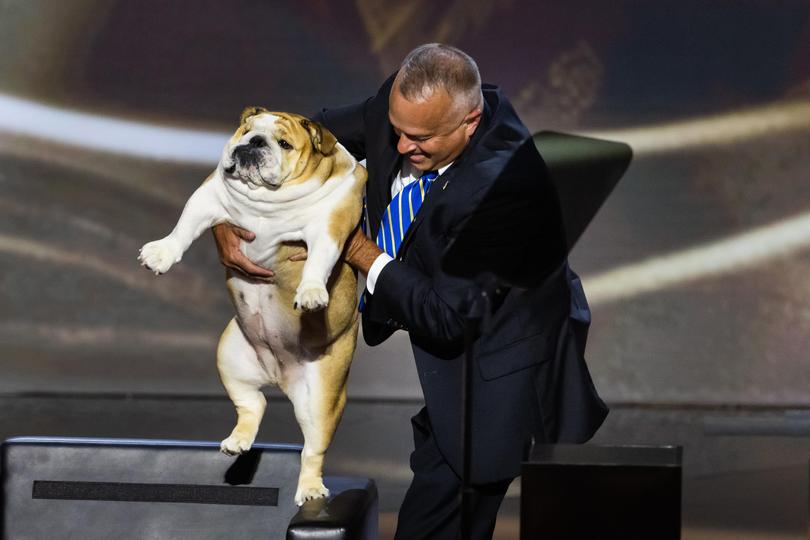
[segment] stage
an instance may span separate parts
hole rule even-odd
[[[806,538],[810,411],[804,410],[614,405],[606,422],[592,442],[599,444],[675,444],[683,446],[683,540],[797,540]],[[225,395],[191,395],[5,394],[0,397],[0,437],[34,435],[219,440],[229,433],[235,412]],[[380,539],[393,538],[397,510],[409,482],[408,456],[412,445],[409,418],[422,406],[418,400],[375,400],[350,398],[333,444],[328,453],[325,468],[328,475],[370,476],[377,482],[380,500]],[[301,442],[301,436],[289,403],[283,398],[271,397],[259,436],[260,442]],[[499,514],[495,539],[517,539],[519,532],[519,480],[511,486]]]

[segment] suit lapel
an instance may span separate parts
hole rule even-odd
[[[386,146],[378,163],[380,164],[379,169],[374,174],[381,181],[369,181],[367,184],[367,205],[369,224],[369,229],[372,239],[376,239],[380,227],[383,214],[391,199],[391,186],[394,175],[400,163],[400,157],[394,148]]]
[[[457,166],[452,166],[440,176],[434,180],[433,184],[427,193],[420,208],[413,221],[409,227],[399,249],[400,256],[404,256],[407,248],[419,227],[437,206],[440,201],[446,199],[454,183],[451,181],[456,177]]]

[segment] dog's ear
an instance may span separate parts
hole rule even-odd
[[[246,107],[242,112],[240,118],[240,125],[244,124],[246,120],[252,116],[263,113],[269,112],[268,110],[262,107],[256,106],[251,107]]]
[[[328,155],[332,153],[337,142],[337,140],[331,132],[319,123],[306,119],[301,119],[301,124],[309,133],[314,150],[324,155]]]

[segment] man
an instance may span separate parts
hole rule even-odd
[[[491,538],[499,505],[532,442],[583,442],[592,436],[608,411],[594,390],[583,356],[589,314],[579,281],[564,262],[563,235],[558,204],[544,165],[526,129],[498,88],[481,83],[476,63],[458,48],[428,43],[407,55],[398,72],[386,81],[375,96],[358,105],[321,111],[314,119],[324,124],[355,157],[366,160],[369,174],[366,202],[370,235],[377,243],[357,231],[347,244],[345,260],[368,278],[362,319],[364,338],[369,345],[377,345],[398,329],[408,330],[426,405],[412,420],[415,445],[410,461],[414,477],[400,510],[396,538],[404,540],[455,538],[459,532],[461,455],[460,432],[461,373],[464,327],[463,311],[472,281],[448,275],[441,267],[443,252],[493,190],[499,192],[500,208],[521,208],[521,212],[502,213],[513,233],[493,240],[482,230],[480,244],[483,251],[500,244],[561,254],[553,267],[536,269],[546,277],[540,287],[500,287],[493,300],[495,310],[484,332],[475,339],[475,354],[471,477],[475,486],[473,538]],[[272,272],[247,261],[238,249],[241,240],[251,241],[252,233],[225,224],[214,229],[223,264],[260,279],[272,279]],[[519,242],[527,227],[543,227],[545,244],[527,247]],[[412,221],[408,210],[397,215],[404,197],[417,208]],[[519,265],[523,256],[518,249],[510,254]],[[543,208],[526,207],[525,201],[538,201]]]

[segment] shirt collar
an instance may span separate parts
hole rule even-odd
[[[401,174],[403,176],[410,176],[418,180],[420,177],[428,171],[421,171],[417,169],[408,163],[407,160],[403,160],[403,164]],[[452,162],[438,169],[437,172],[438,176],[440,176],[453,165],[454,162]]]

